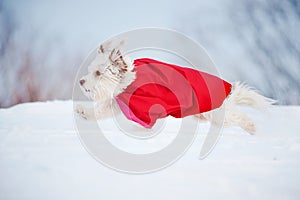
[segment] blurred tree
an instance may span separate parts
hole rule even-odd
[[[190,33],[207,48],[219,67],[221,72],[227,79],[244,81],[262,91],[266,95],[279,101],[280,104],[300,104],[300,42],[299,38],[300,32],[300,10],[299,1],[295,0],[289,0],[285,1],[277,0],[230,0],[228,1],[219,1],[209,4],[199,5],[197,9],[187,16],[183,17],[182,28],[185,32]]]
[[[63,36],[59,36],[54,32],[46,32],[42,29],[47,26],[43,23],[36,28],[30,24],[32,19],[28,19],[28,24],[24,24],[22,20],[23,13],[16,13],[15,9],[18,5],[14,2],[10,4],[9,0],[5,1],[0,1],[0,107],[6,107],[25,102],[40,101],[58,99],[70,99],[72,92],[73,82],[77,68],[72,67],[81,63],[83,56],[78,56],[78,53],[71,48],[72,54],[69,54],[64,51],[66,48],[62,40]]]

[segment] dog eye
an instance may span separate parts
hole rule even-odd
[[[96,70],[98,71],[95,72],[96,76],[100,76],[101,75],[100,71]]]

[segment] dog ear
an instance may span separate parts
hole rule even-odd
[[[112,64],[116,67],[118,67],[119,71],[122,73],[124,73],[128,71],[128,65],[125,61],[122,55],[120,50],[115,48],[111,51],[111,52],[109,56],[109,59]]]
[[[108,52],[112,50],[114,45],[113,46],[114,40],[112,39],[110,40],[109,40],[100,45],[99,44],[98,51],[97,49],[98,54],[102,54]],[[119,44],[115,46],[115,49],[120,49],[125,45],[126,41],[126,39],[122,39],[119,43]]]
[[[109,40],[103,43],[104,44],[99,45],[98,50],[97,49],[98,54],[102,54],[111,50],[113,42],[113,40]]]

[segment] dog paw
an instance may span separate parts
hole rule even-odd
[[[248,124],[247,122],[243,128],[249,133],[253,135],[255,134],[256,130],[256,128],[253,122],[248,122]]]
[[[77,105],[75,110],[82,118],[87,119],[86,111],[85,110],[82,105]]]
[[[205,116],[201,114],[197,114],[193,116],[195,116],[195,117],[202,121],[206,121],[208,120],[204,117]]]

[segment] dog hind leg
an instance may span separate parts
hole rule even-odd
[[[251,134],[254,134],[256,130],[256,128],[253,121],[244,113],[240,111],[234,107],[229,108],[231,109],[226,109],[225,114],[224,121],[223,125],[226,127],[231,126],[238,126],[240,127]]]

